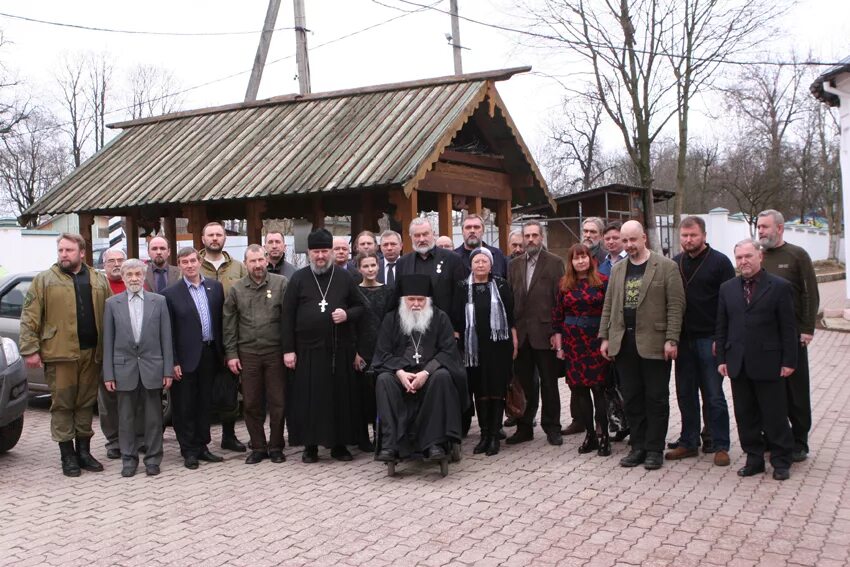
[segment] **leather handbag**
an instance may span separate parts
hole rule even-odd
[[[509,385],[505,405],[505,410],[507,415],[514,418],[518,418],[524,415],[527,403],[523,389],[517,377],[513,376]]]

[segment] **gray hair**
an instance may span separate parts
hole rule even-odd
[[[145,276],[147,269],[147,265],[142,261],[138,259],[128,259],[122,264],[121,269],[121,274],[122,276],[129,270],[141,269],[143,277]]]
[[[509,237],[509,239],[515,236],[519,236],[521,238],[523,237],[521,228],[510,232]]]
[[[380,239],[382,243],[384,239],[388,237],[394,237],[398,239],[399,243],[403,242],[402,241],[402,237],[398,232],[391,230],[386,230],[380,234]]]
[[[106,250],[103,254],[103,260],[106,261],[107,257],[113,254],[118,254],[126,260],[127,259],[127,255],[123,249],[115,247]]]
[[[597,217],[587,217],[582,224],[582,228],[586,223],[591,223],[595,224],[597,228],[600,235],[602,235],[605,227],[605,225],[601,218]]]
[[[537,226],[540,230],[541,234],[545,239],[546,233],[545,228],[541,222],[537,220],[530,220],[523,223],[522,227],[521,234],[524,235],[524,228],[531,226]]]
[[[738,247],[746,245],[752,245],[757,252],[762,251],[763,247],[760,241],[752,238],[749,238],[742,240],[735,244],[733,248],[733,254],[737,249]]]
[[[781,212],[773,209],[769,209],[762,211],[758,214],[758,218],[767,217],[771,217],[778,227],[784,225],[784,217]]]
[[[409,233],[412,238],[414,227],[426,225],[430,228],[433,233],[434,231],[433,226],[430,221],[426,218],[422,217],[418,217],[413,219],[410,223],[409,228]]]
[[[260,252],[267,257],[268,253],[265,248],[257,244],[250,244],[245,250],[243,259],[246,260],[249,252],[255,253]]]
[[[187,257],[193,254],[198,255],[198,251],[191,247],[183,247],[178,250],[176,257],[178,261],[182,258]]]

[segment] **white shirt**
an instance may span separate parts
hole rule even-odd
[[[134,339],[136,343],[140,342],[144,311],[144,302],[143,289],[136,293],[127,290],[129,310]]]

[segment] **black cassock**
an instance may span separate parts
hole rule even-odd
[[[309,445],[320,445],[331,448],[338,445],[349,445],[358,443],[358,428],[362,426],[360,394],[353,367],[355,349],[353,328],[364,308],[362,298],[351,276],[344,270],[334,269],[315,277],[310,267],[297,270],[287,286],[283,303],[282,341],[284,353],[295,352],[297,356],[295,371],[291,372],[286,401],[286,414],[290,444],[294,446]],[[333,323],[331,314],[338,307],[347,312],[347,322],[338,325]],[[322,293],[327,304],[322,312]]]
[[[449,441],[460,443],[461,437],[461,416],[469,404],[466,373],[453,334],[453,329],[448,316],[436,307],[430,327],[421,337],[418,350],[421,357],[417,363],[412,337],[402,332],[398,312],[389,313],[383,320],[371,367],[377,375],[376,398],[379,419],[381,426],[381,444],[383,449],[396,450],[402,458],[425,449],[435,444],[445,444]],[[395,374],[400,368],[414,373],[424,369],[431,373],[424,386],[413,395],[405,391]]]

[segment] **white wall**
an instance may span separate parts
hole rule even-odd
[[[10,273],[15,273],[40,270],[46,269],[56,261],[57,253],[57,244],[56,240],[60,233],[49,231],[27,230],[20,227],[2,227],[0,231],[0,263]]]

